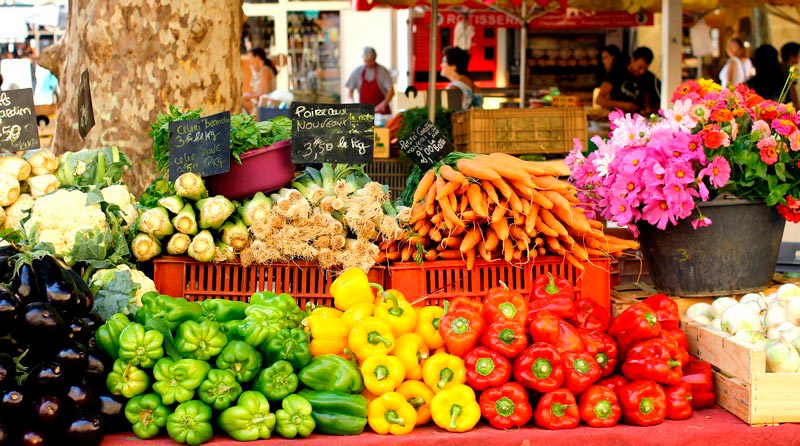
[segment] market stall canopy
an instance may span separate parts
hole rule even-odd
[[[642,10],[653,12],[660,11],[662,6],[662,0],[577,0],[572,2],[571,6],[580,9],[599,11],[615,11],[624,10],[630,13],[636,13]],[[721,7],[755,7],[764,5],[779,6],[798,6],[798,0],[682,0],[683,11],[699,13],[706,12]]]

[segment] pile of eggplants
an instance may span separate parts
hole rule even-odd
[[[120,430],[124,426],[123,401],[106,391],[105,380],[108,361],[94,346],[94,331],[103,323],[90,314],[93,302],[92,292],[78,274],[60,264],[50,255],[26,261],[19,260],[13,247],[0,247],[0,294],[0,445],[32,445],[77,444],[86,446],[99,445],[105,433]]]

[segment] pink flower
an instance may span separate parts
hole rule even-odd
[[[583,145],[580,138],[574,138],[574,144],[573,148],[565,159],[565,163],[572,170],[576,165],[585,163],[586,159],[582,153],[583,149]]]
[[[692,183],[695,178],[695,173],[690,163],[684,162],[674,162],[667,166],[666,171],[666,183],[676,183],[684,185]]]
[[[778,154],[776,150],[777,144],[776,140],[770,137],[758,141],[757,146],[759,149],[761,159],[764,163],[768,165],[772,165],[776,163],[778,159]]]
[[[788,136],[795,131],[797,131],[797,127],[790,120],[784,119],[775,119],[772,123],[772,127],[775,129],[777,133],[784,136]]]
[[[649,160],[646,161],[646,166],[642,173],[643,182],[649,186],[647,187],[656,187],[664,183],[666,172],[666,170],[661,163],[655,160]]]
[[[761,138],[765,138],[771,134],[771,130],[769,124],[762,120],[757,120],[753,125],[752,129],[753,133],[760,132]]]
[[[693,220],[691,224],[694,229],[698,229],[700,227],[706,227],[711,225],[712,221],[707,217],[700,217],[694,220]]]
[[[668,223],[672,222],[674,224],[676,221],[666,200],[663,194],[657,193],[646,203],[643,209],[643,216],[646,221],[652,225],[656,225],[660,229],[665,229]]]
[[[707,201],[709,197],[709,191],[704,181],[699,181],[697,185],[698,188],[697,192],[702,201]]]
[[[613,197],[610,201],[610,208],[614,217],[613,220],[618,226],[626,226],[632,222],[635,216],[634,213],[635,208],[624,198],[620,197]]]
[[[624,117],[615,121],[616,127],[611,134],[610,144],[617,146],[631,146],[642,145],[647,142],[648,130],[648,125],[644,117],[640,115],[636,115],[626,114]]]
[[[614,109],[614,110],[610,112],[608,116],[610,123],[610,129],[611,131],[615,130],[617,126],[616,121],[623,118],[624,117],[624,113],[622,110],[618,109]]]
[[[708,176],[711,183],[715,188],[723,188],[730,178],[731,168],[729,162],[724,158],[717,155],[707,167],[701,170],[699,177],[701,179]]]
[[[793,133],[789,135],[788,140],[789,138],[790,147],[792,151],[796,151],[800,150],[800,130],[797,130],[793,132]]]

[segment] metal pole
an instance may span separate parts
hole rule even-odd
[[[519,92],[520,101],[519,108],[525,108],[526,77],[527,66],[526,62],[527,56],[527,42],[528,38],[527,21],[527,9],[526,0],[522,0],[521,9],[522,15],[521,19],[522,23],[520,40],[519,77],[520,81]]]
[[[436,79],[438,71],[437,67],[438,63],[438,0],[431,0],[431,9],[430,38],[429,49],[430,55],[429,59],[428,94],[428,117],[431,122],[435,122],[436,106]]]
[[[661,108],[665,109],[669,107],[671,94],[681,84],[681,75],[682,5],[679,1],[662,0],[662,71]]]

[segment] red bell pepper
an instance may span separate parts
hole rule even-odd
[[[577,396],[598,380],[601,376],[602,372],[597,362],[591,354],[584,352],[567,352],[562,355],[565,373],[565,380],[564,387],[570,391]]]
[[[574,304],[575,312],[575,318],[571,320],[566,318],[578,328],[584,329],[590,331],[606,332],[610,323],[610,314],[608,310],[603,308],[591,299],[586,298],[576,299]]]
[[[663,294],[653,294],[642,302],[655,310],[659,321],[663,328],[678,328],[680,323],[680,314],[678,304],[671,298]]]
[[[528,338],[523,324],[517,321],[502,321],[492,323],[484,332],[480,340],[480,344],[495,351],[508,358],[513,358],[523,351],[528,345]]]
[[[477,345],[484,328],[484,322],[481,316],[482,308],[481,302],[477,301],[473,301],[465,297],[456,297],[450,302],[449,307],[442,317],[439,326],[439,331],[444,341],[448,351],[452,354],[463,358],[465,355]]]
[[[685,333],[680,327],[677,328],[662,328],[660,336],[661,339],[670,340],[676,343],[680,350],[679,360],[684,367],[689,360],[688,345],[688,340]]]
[[[696,359],[690,359],[686,366],[682,368],[683,374],[681,381],[684,383],[690,384],[692,396],[691,404],[693,409],[699,409],[712,407],[716,404],[713,375],[711,365],[704,361]]]
[[[661,326],[654,310],[644,303],[636,303],[627,309],[612,321],[608,332],[617,342],[619,348],[620,356],[622,360],[626,357],[628,350],[634,345],[642,341],[659,337],[661,332]]]
[[[603,377],[611,375],[616,368],[618,360],[618,350],[616,342],[607,334],[599,332],[592,332],[581,330],[580,334],[585,346],[586,352],[594,356],[601,369]]]
[[[506,429],[523,426],[529,422],[532,416],[533,409],[529,401],[526,390],[521,384],[510,382],[498,387],[494,387],[487,389],[481,393],[479,403],[481,410],[481,414],[489,423],[493,427],[497,429]]]
[[[682,420],[691,417],[693,411],[691,403],[692,399],[691,389],[691,385],[685,383],[681,383],[674,386],[667,387],[664,389],[666,398],[667,412],[666,417],[671,420]]]
[[[569,280],[554,276],[549,272],[545,275],[540,275],[535,278],[530,296],[531,300],[536,299],[548,299],[560,297],[564,297],[574,299],[574,288]]]
[[[649,379],[667,385],[674,385],[681,382],[682,370],[679,358],[680,350],[675,342],[661,339],[652,339],[638,343],[629,351],[628,356],[622,366],[622,372],[625,377],[631,380]]]
[[[511,364],[509,360],[498,353],[489,349],[482,347],[478,347],[467,354],[465,359],[466,373],[466,379],[469,386],[478,391],[491,387],[496,387],[504,384],[509,381],[511,374]]]
[[[556,298],[538,299],[532,299],[528,304],[527,324],[531,323],[530,322],[538,312],[544,311],[548,311],[565,320],[576,320],[576,315],[575,302],[572,298],[560,297],[554,297]]]
[[[649,426],[659,424],[665,420],[666,414],[666,397],[664,391],[661,386],[654,381],[650,380],[641,380],[630,382],[621,388],[619,398],[623,411],[623,416],[626,423],[641,426]]]
[[[485,323],[489,325],[495,322],[516,321],[523,325],[525,324],[528,311],[528,303],[524,296],[505,287],[494,287],[489,290],[485,299],[482,314]]]
[[[554,346],[559,352],[578,351],[584,351],[585,347],[577,329],[567,322],[548,311],[542,311],[535,314],[530,321],[529,330],[533,342],[543,342]]]
[[[617,425],[622,415],[622,410],[616,393],[610,388],[600,385],[592,385],[581,394],[579,398],[579,410],[582,420],[588,425],[592,427],[611,427]]]
[[[601,385],[607,387],[615,392],[619,396],[620,391],[623,386],[629,382],[624,376],[618,374],[614,374],[606,378],[601,380],[597,382],[597,385]]]
[[[580,421],[580,414],[575,397],[568,389],[557,389],[542,396],[537,405],[534,414],[534,421],[536,426],[543,428],[552,430],[569,429],[577,427]]]
[[[527,388],[542,392],[548,392],[558,389],[564,383],[564,370],[562,362],[562,358],[558,351],[551,345],[544,343],[535,343],[516,357],[513,366],[513,372],[515,381]]]

